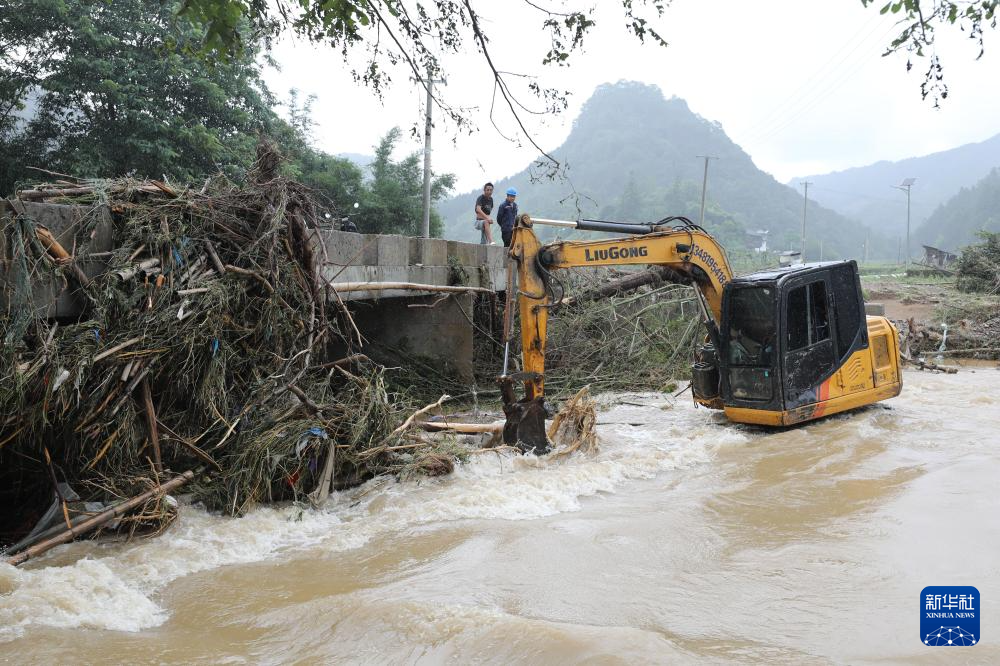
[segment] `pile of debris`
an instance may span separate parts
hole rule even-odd
[[[322,501],[333,488],[357,483],[376,474],[442,473],[450,471],[455,452],[446,444],[395,427],[413,405],[386,390],[384,369],[357,352],[360,340],[349,311],[321,279],[317,244],[310,240],[318,221],[309,190],[278,175],[276,155],[264,144],[245,188],[214,178],[195,190],[157,181],[62,181],[21,191],[18,198],[7,200],[2,238],[0,345],[0,548],[29,532],[49,506],[54,487],[66,528],[95,511],[84,502],[110,503],[137,495],[182,472],[195,472],[188,486],[208,507],[238,515],[256,504],[288,499]],[[81,205],[73,247],[66,247],[27,211],[31,200]],[[86,304],[81,317],[59,319],[38,302],[39,286],[60,280]],[[156,492],[133,523],[160,530],[169,520],[173,511]],[[92,251],[101,226],[110,224],[114,241],[110,250]],[[81,267],[98,259],[103,269],[89,274]]]
[[[973,318],[956,320],[952,324],[944,323],[937,324],[913,319],[893,321],[900,333],[901,351],[904,360],[911,361],[920,366],[922,357],[948,358],[955,357],[986,359],[997,359],[1000,354],[1000,314],[995,314],[984,319]]]
[[[594,391],[647,390],[672,390],[675,380],[689,378],[694,348],[704,339],[705,329],[699,318],[695,291],[690,287],[679,283],[670,270],[655,268],[642,271],[625,271],[604,269],[560,275],[564,291],[559,303],[550,312],[546,358],[546,386],[553,395],[564,395],[588,384]]]

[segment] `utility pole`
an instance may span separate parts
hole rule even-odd
[[[808,198],[808,189],[812,182],[803,182],[804,188],[804,200],[801,235],[800,254],[800,260],[804,265],[805,261],[806,225]]]
[[[866,239],[864,249],[864,265],[867,265],[869,261],[870,231],[870,228],[866,228]]]
[[[911,256],[910,251],[910,191],[912,186],[915,182],[916,178],[905,178],[901,184],[893,187],[905,191],[907,198],[907,216],[906,227],[905,266],[908,270]]]
[[[714,159],[719,159],[718,157],[712,156],[705,156],[699,155],[696,157],[704,159],[704,169],[703,184],[701,200],[700,220],[699,225],[702,226],[704,225],[706,198],[707,184],[709,160]]]
[[[425,118],[425,132],[423,186],[423,214],[421,232],[421,237],[430,238],[431,181],[431,145],[432,125],[433,83],[446,83],[444,79],[434,79],[429,66],[426,78],[418,78],[414,80],[424,84],[427,94]]]

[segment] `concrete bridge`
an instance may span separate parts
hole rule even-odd
[[[322,262],[322,277],[331,284],[331,291],[346,304],[364,339],[374,347],[389,348],[437,360],[443,369],[467,384],[473,380],[473,309],[475,296],[505,289],[505,248],[437,239],[427,239],[393,235],[375,235],[316,229],[312,234],[315,254]],[[89,279],[107,271],[107,259],[114,243],[110,212],[104,207],[92,207],[19,201],[25,214],[48,229],[65,249],[80,247],[87,239],[82,237],[83,218],[97,215],[99,219],[91,234],[88,254],[76,256],[74,262]],[[32,281],[32,298],[37,311],[44,310],[49,318],[78,318],[86,304],[73,281],[48,278]],[[16,276],[12,273],[11,252],[6,246],[5,234],[0,234],[0,305]],[[9,204],[0,199],[0,227],[4,227],[13,212]],[[469,289],[443,292],[434,288],[450,289],[457,286]]]
[[[415,238],[393,235],[373,235],[321,230],[317,235],[317,252],[323,253],[323,276],[348,304],[363,336],[379,346],[389,347],[438,361],[445,372],[467,384],[473,382],[474,330],[474,299],[483,291],[445,292],[415,289],[415,285],[446,287],[459,286],[499,293],[506,288],[506,248],[438,239]],[[406,283],[410,289],[382,288]],[[366,284],[380,289],[365,289]]]

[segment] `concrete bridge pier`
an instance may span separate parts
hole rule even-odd
[[[417,366],[429,368],[444,377],[452,378],[464,385],[471,385],[474,380],[473,354],[474,350],[474,330],[472,324],[474,297],[470,292],[384,299],[377,302],[357,301],[350,306],[356,324],[376,355],[397,357],[378,359],[389,365],[396,365],[410,361],[418,361]]]

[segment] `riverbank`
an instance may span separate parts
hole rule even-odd
[[[903,347],[908,344],[912,354],[930,354],[940,352],[943,341],[946,355],[985,359],[1000,359],[1000,298],[997,294],[961,292],[957,289],[955,277],[930,276],[908,277],[901,275],[861,276],[866,301],[880,303],[885,307],[885,316],[894,321],[904,336]]]

